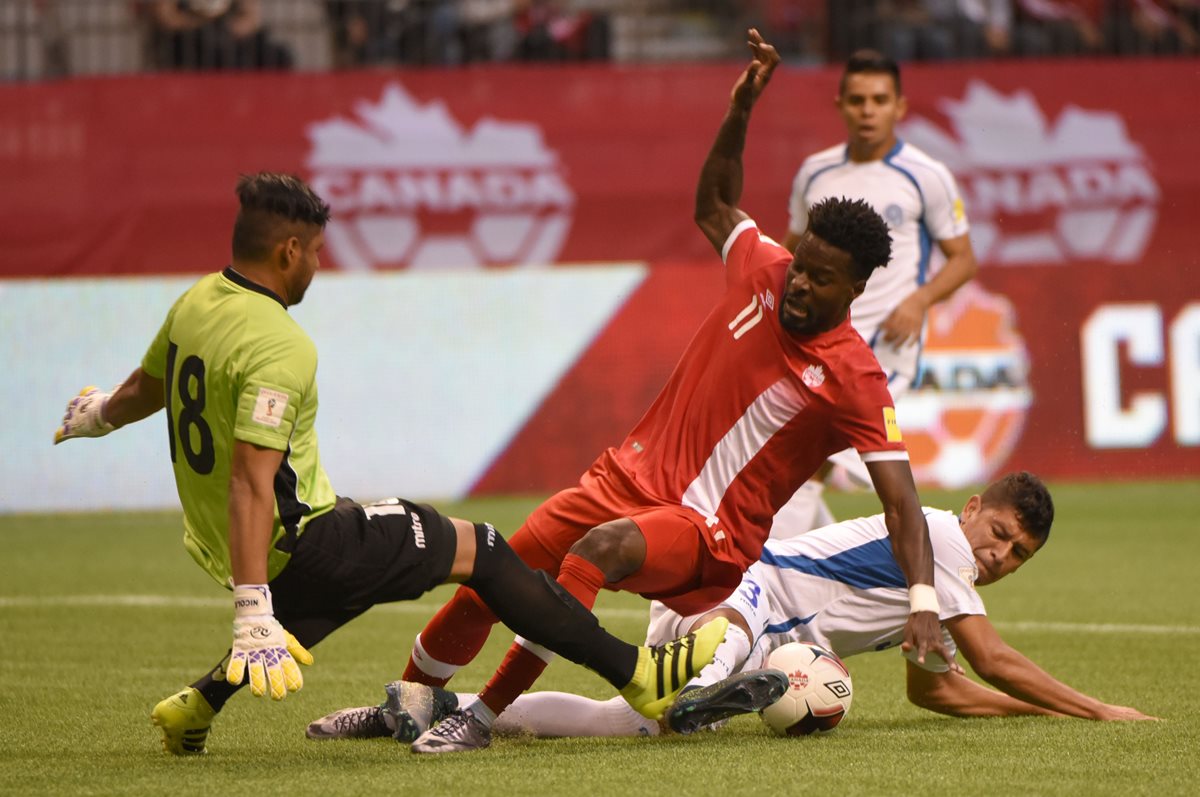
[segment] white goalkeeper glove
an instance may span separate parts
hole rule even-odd
[[[256,696],[270,695],[273,700],[283,700],[288,692],[298,691],[303,685],[303,678],[296,661],[308,665],[313,661],[312,655],[274,618],[270,591],[267,585],[238,585],[234,590],[235,618],[233,624],[233,640],[230,660],[226,670],[226,681],[234,686],[240,684],[248,670],[250,690]]]
[[[56,431],[54,437],[54,444],[77,437],[100,437],[108,434],[116,428],[104,419],[103,410],[112,394],[100,390],[94,386],[88,386],[69,402],[61,424]]]

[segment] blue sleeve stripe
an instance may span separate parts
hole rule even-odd
[[[765,547],[760,561],[765,564],[839,582],[858,589],[883,588],[906,588],[907,581],[894,557],[890,539],[884,537],[844,551],[825,559],[815,559],[802,555],[777,555]]]

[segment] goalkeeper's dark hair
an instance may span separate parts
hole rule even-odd
[[[331,216],[330,206],[323,200],[300,178],[286,174],[262,172],[252,175],[240,175],[235,189],[241,206],[233,228],[232,252],[235,259],[259,260],[268,256],[273,248],[280,240],[294,235],[307,242],[320,229],[324,228]]]
[[[1025,471],[1008,474],[988,486],[982,494],[981,501],[983,507],[1012,507],[1023,529],[1043,546],[1048,538],[1054,517],[1054,504],[1048,489],[1038,476]]]
[[[853,260],[856,280],[868,280],[875,268],[888,265],[891,255],[891,239],[887,225],[866,201],[830,197],[819,202],[810,209],[809,216],[809,231],[825,242],[850,254]]]
[[[870,49],[860,49],[851,54],[847,62],[839,84],[839,96],[845,93],[845,88],[848,76],[855,74],[885,74],[892,77],[897,97],[902,95],[900,72],[899,66],[895,60],[878,51]]]

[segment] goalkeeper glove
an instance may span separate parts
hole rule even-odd
[[[303,685],[303,678],[296,661],[308,665],[313,661],[311,654],[274,618],[270,591],[267,585],[239,585],[234,588],[235,617],[233,624],[233,641],[229,664],[226,670],[226,681],[234,686],[240,684],[248,670],[250,690],[256,697],[269,693],[272,699],[283,700],[288,692],[298,691]]]
[[[112,394],[100,390],[94,386],[88,386],[69,402],[61,424],[55,433],[54,444],[76,437],[100,437],[108,434],[116,428],[104,419],[103,410]]]

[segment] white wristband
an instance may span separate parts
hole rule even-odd
[[[940,609],[935,589],[933,586],[925,584],[915,584],[909,588],[910,613],[929,611],[939,615]]]
[[[244,584],[235,586],[234,593],[235,616],[239,617],[265,615],[274,615],[270,590],[267,585]]]

